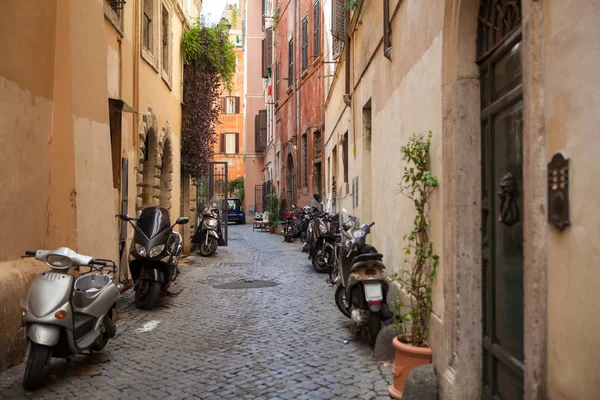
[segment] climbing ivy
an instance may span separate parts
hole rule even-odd
[[[215,25],[206,25],[198,19],[192,28],[184,33],[182,41],[182,50],[184,62],[181,163],[183,173],[188,174],[194,179],[199,178],[213,153],[213,147],[216,140],[215,128],[221,111],[220,100],[223,90],[231,92],[236,65],[236,58],[233,44],[230,40],[226,25],[222,23]]]

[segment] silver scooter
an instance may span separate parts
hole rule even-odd
[[[116,333],[116,328],[112,320],[112,311],[123,288],[121,284],[114,283],[114,277],[117,267],[113,261],[93,258],[89,256],[79,254],[66,247],[61,247],[54,250],[27,251],[24,257],[33,257],[46,263],[52,270],[41,273],[32,282],[25,305],[21,311],[22,325],[26,327],[27,337],[26,366],[23,385],[26,390],[35,390],[41,385],[44,373],[44,369],[52,357],[69,359],[72,355],[80,353],[86,350],[90,352],[102,350]],[[72,268],[80,272],[80,277],[76,278],[67,272]],[[87,271],[83,272],[79,271],[79,267],[86,267]]]

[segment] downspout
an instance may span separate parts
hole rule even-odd
[[[299,95],[296,83],[298,58],[297,55],[298,38],[297,31],[297,23],[299,15],[299,4],[298,0],[294,0],[294,22],[293,26],[294,32],[294,44],[293,53],[294,59],[293,84],[294,92],[295,132],[295,141],[294,141],[296,148],[296,163],[295,168],[296,176],[294,179],[296,185],[294,197],[295,197],[301,184],[300,179],[300,175],[297,171],[299,170],[298,166],[301,157],[297,155],[301,146],[298,146],[299,129],[300,121],[299,122],[300,114],[298,109],[299,99]],[[298,202],[299,198],[294,200]]]
[[[133,80],[133,108],[139,112],[140,112],[139,83],[139,60],[140,56],[139,39],[139,24],[140,20],[139,16],[140,8],[140,2],[134,1],[134,28],[133,59],[134,63]],[[134,140],[133,139],[134,149],[134,159],[136,162],[132,165],[134,165],[135,178],[137,179],[137,174],[139,167],[137,164],[138,151],[139,147],[139,118],[138,114],[134,114],[133,122]],[[137,200],[137,192],[136,194],[136,202]]]

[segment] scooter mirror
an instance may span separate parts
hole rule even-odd
[[[177,219],[176,224],[187,224],[189,222],[189,218],[187,217],[181,217]]]
[[[125,221],[129,221],[131,220],[131,216],[130,218],[127,214],[119,214],[118,216],[121,220]]]

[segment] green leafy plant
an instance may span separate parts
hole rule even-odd
[[[361,2],[361,0],[346,0],[344,4],[344,11],[346,12],[351,10],[354,11],[358,8]]]
[[[273,20],[273,30],[276,31],[278,27],[280,20],[280,5],[278,4],[274,11]]]
[[[206,165],[213,153],[213,147],[216,140],[215,127],[218,122],[220,113],[220,98],[224,89],[231,91],[236,64],[236,60],[233,43],[229,40],[229,33],[225,23],[210,26],[203,24],[199,18],[192,28],[183,33],[182,48],[184,63],[182,130],[181,163],[183,173],[190,176],[196,181],[205,171]]]
[[[283,197],[279,197],[275,192],[272,192],[268,194],[267,193],[266,198],[265,211],[269,213],[269,227],[274,227],[278,225],[282,222],[282,206],[284,199]]]
[[[232,10],[232,23],[231,21],[232,26],[236,26],[237,24],[237,19],[239,11],[238,8],[237,4],[234,4]]]
[[[230,181],[229,180],[228,186],[229,192],[231,196],[236,196],[242,200],[243,202],[245,193],[244,192],[244,180],[243,175],[239,177],[234,179]]]
[[[401,148],[402,160],[406,162],[400,186],[400,192],[412,201],[416,213],[411,231],[403,237],[406,244],[404,250],[405,258],[405,267],[398,273],[392,275],[392,279],[400,284],[400,290],[393,304],[394,310],[397,317],[396,326],[400,333],[400,340],[411,345],[420,347],[427,346],[427,340],[429,333],[429,317],[432,311],[432,287],[439,262],[439,256],[435,254],[428,233],[430,225],[429,211],[430,205],[429,201],[433,192],[439,185],[438,179],[432,175],[429,169],[431,139],[432,135],[431,131],[426,134],[415,134],[410,137],[408,143]],[[410,334],[408,331],[405,322],[411,322]]]

